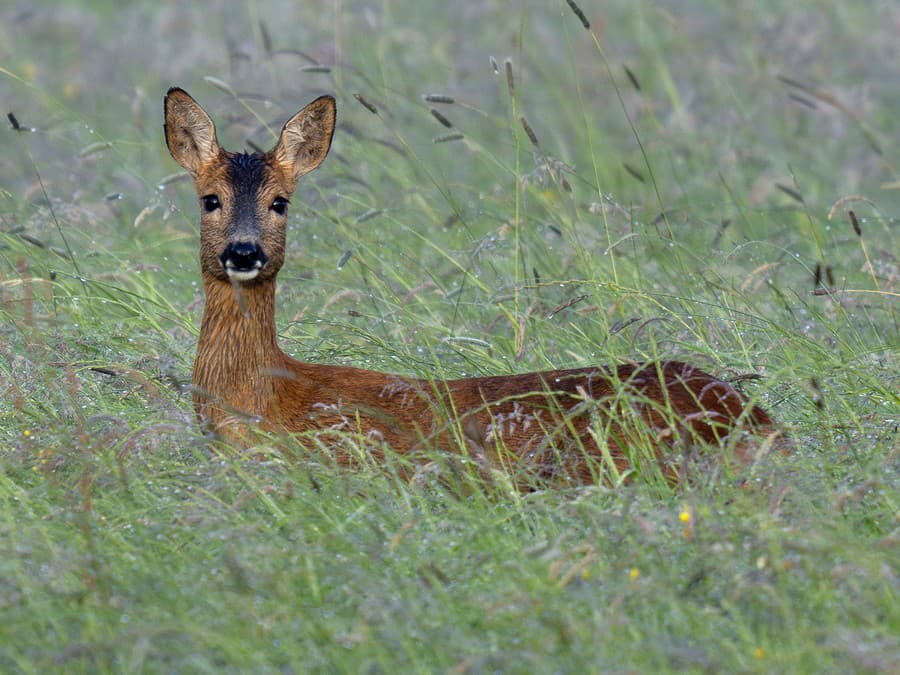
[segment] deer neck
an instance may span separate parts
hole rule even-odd
[[[286,358],[277,343],[274,303],[275,299],[275,281],[270,279],[247,285],[234,284],[205,275],[204,280],[206,299],[193,374],[194,397],[197,408],[213,406],[220,412],[242,413],[266,418],[274,393],[274,373]],[[214,411],[208,417],[218,417]]]

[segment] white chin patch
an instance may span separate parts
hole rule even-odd
[[[238,270],[230,268],[226,268],[226,273],[231,280],[241,282],[252,280],[256,278],[259,273],[259,269],[243,270]]]

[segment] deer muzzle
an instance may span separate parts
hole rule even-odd
[[[235,242],[229,243],[221,255],[220,260],[225,272],[231,280],[240,282],[254,280],[268,263],[268,259],[259,243],[251,241],[247,242]]]

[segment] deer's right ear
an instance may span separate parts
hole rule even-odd
[[[326,95],[318,98],[304,108],[285,123],[277,143],[270,153],[276,163],[296,181],[302,176],[318,167],[325,158],[329,151],[335,127],[336,113],[335,98]]]
[[[208,115],[190,95],[182,89],[175,87],[168,90],[164,100],[164,128],[167,146],[173,158],[196,179],[204,165],[216,159],[220,151],[214,124]]]

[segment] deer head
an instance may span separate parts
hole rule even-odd
[[[274,147],[266,153],[234,153],[224,150],[217,141],[215,125],[200,105],[181,88],[170,88],[165,98],[165,135],[168,148],[173,158],[193,177],[200,202],[201,218],[200,259],[204,279],[246,285],[274,278],[284,262],[286,217],[290,200],[299,178],[319,166],[329,151],[335,125],[336,111],[335,100],[330,96],[319,97],[286,122]]]

